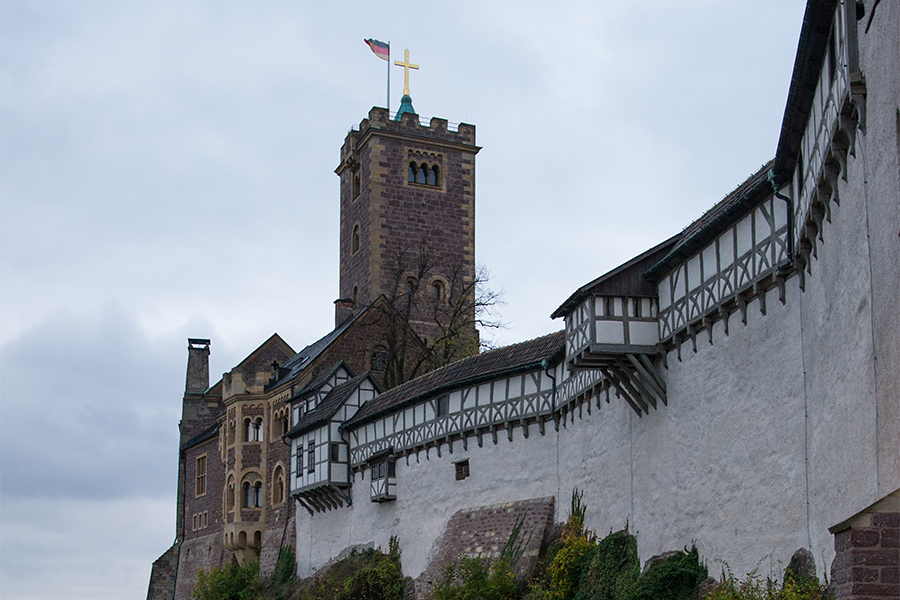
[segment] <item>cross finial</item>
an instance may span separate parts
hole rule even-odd
[[[405,51],[405,57],[403,62],[399,61],[395,61],[395,66],[400,66],[404,68],[404,88],[403,95],[410,95],[409,86],[409,69],[419,70],[419,66],[409,62],[409,52],[407,48]]]

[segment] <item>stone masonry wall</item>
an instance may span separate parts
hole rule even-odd
[[[900,598],[900,511],[864,515],[848,528],[834,534],[835,559],[832,564],[832,583],[837,599],[861,600],[868,599]]]
[[[474,127],[462,124],[457,132],[448,131],[446,120],[434,119],[431,127],[420,126],[415,115],[404,115],[402,122],[390,121],[384,109],[373,109],[369,118],[361,123],[360,132],[350,131],[342,149],[341,194],[340,294],[342,298],[352,298],[354,285],[359,289],[359,303],[368,304],[381,293],[392,294],[402,267],[401,287],[406,275],[414,275],[419,244],[424,241],[428,249],[428,264],[435,264],[419,287],[423,294],[431,293],[431,285],[440,278],[446,286],[450,284],[454,269],[461,268],[465,282],[471,282],[474,275],[474,218],[475,162]],[[441,167],[440,185],[432,186],[409,183],[407,171],[410,159],[420,156]],[[412,315],[423,335],[433,333],[425,324],[427,315]],[[359,226],[359,250],[352,250],[353,230]],[[358,174],[360,178],[360,194],[354,197],[353,178]],[[399,252],[405,253],[401,266]]]
[[[174,590],[179,544],[176,543],[153,563],[151,573],[147,597],[147,600],[167,600],[171,598]]]
[[[554,509],[553,496],[459,510],[451,517],[442,536],[436,542],[429,565],[416,580],[416,597],[426,597],[435,583],[440,580],[444,568],[455,561],[460,556],[498,558],[520,518],[523,523],[517,541],[522,544],[523,554],[515,568],[520,575],[530,571],[547,542],[553,525]]]

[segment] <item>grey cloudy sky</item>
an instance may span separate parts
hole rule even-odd
[[[330,331],[338,288],[338,180],[334,173],[345,132],[385,99],[386,65],[362,43],[367,36],[391,42],[395,59],[406,46],[422,69],[411,74],[412,98],[419,113],[478,126],[476,259],[493,271],[492,288],[505,290],[503,345],[562,328],[547,316],[577,287],[684,228],[774,154],[804,8],[802,0],[680,0],[541,2],[531,0],[445,3],[166,1],[3,1],[0,11],[0,463],[0,590],[4,598],[144,598],[151,564],[173,541],[178,423],[188,336],[212,338],[211,372],[219,376],[277,330],[296,350]],[[393,68],[392,109],[402,93],[402,70]]]

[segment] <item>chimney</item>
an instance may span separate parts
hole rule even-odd
[[[335,328],[338,328],[354,315],[355,303],[349,299],[338,299],[334,301],[335,307]]]
[[[188,338],[188,345],[189,354],[187,368],[185,393],[196,393],[201,394],[209,388],[209,353],[210,339],[204,339]]]

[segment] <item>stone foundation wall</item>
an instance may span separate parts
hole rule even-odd
[[[186,541],[181,544],[181,549],[178,561],[178,573],[175,588],[174,600],[190,600],[193,585],[196,580],[196,573],[201,568],[208,569],[222,565],[224,561],[229,561],[233,560],[233,554],[224,547],[221,533],[214,533],[209,535]]]
[[[530,571],[548,541],[553,526],[554,497],[546,497],[459,510],[451,517],[442,535],[435,544],[428,566],[415,581],[416,597],[427,597],[435,583],[440,580],[444,568],[455,561],[461,555],[494,559],[499,557],[515,526],[521,519],[522,525],[517,541],[522,545],[523,554],[516,566],[517,574],[521,575]]]
[[[174,590],[178,556],[179,544],[177,543],[171,547],[153,563],[151,571],[150,581],[148,589],[147,600],[167,600],[171,598]]]

